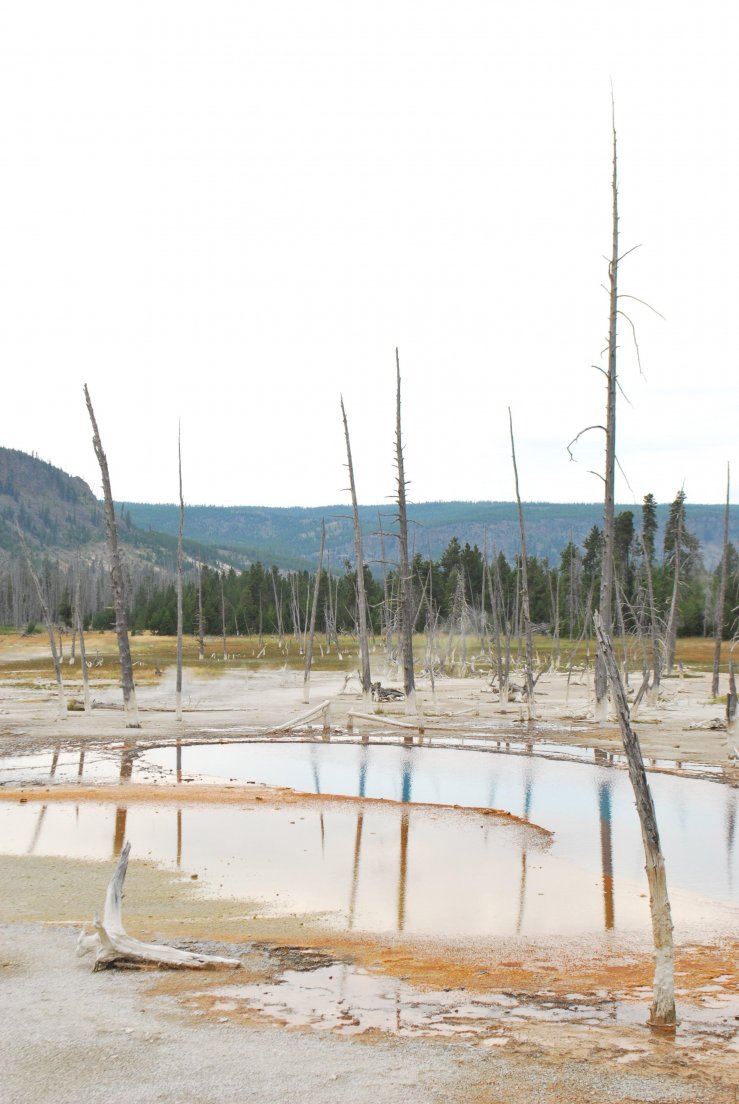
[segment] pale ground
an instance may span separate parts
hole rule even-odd
[[[535,1011],[520,1017],[515,1030],[456,1039],[408,1038],[383,1032],[347,1040],[337,1028],[312,1033],[278,1026],[241,1004],[209,997],[208,988],[232,979],[154,972],[89,973],[89,963],[72,954],[77,925],[101,905],[110,864],[5,856],[0,858],[0,1097],[13,1101],[262,1101],[483,1102],[700,1101],[722,1104],[737,1100],[737,1043],[690,1027],[674,1040],[657,1037],[645,1027],[651,964],[649,945],[619,944],[608,960],[593,946],[427,945],[396,937],[374,942],[326,932],[308,921],[261,918],[243,944],[244,902],[198,903],[189,882],[141,862],[125,913],[132,935],[210,943],[243,956],[245,978],[278,977],[285,964],[276,949],[301,947],[403,979],[423,991],[526,995]],[[140,686],[140,745],[186,739],[249,737],[273,728],[303,713],[302,675],[289,669],[248,672],[236,666],[202,674],[192,662],[185,675],[183,724],[174,721],[172,669]],[[589,678],[544,674],[537,685],[538,722],[527,724],[524,705],[498,702],[482,677],[438,680],[434,697],[426,681],[419,685],[426,739],[472,732],[495,740],[538,741],[620,752],[619,730],[592,722]],[[710,677],[686,669],[686,677],[666,680],[660,701],[643,706],[635,722],[645,757],[664,769],[721,767],[725,783],[737,785],[736,763],[728,758],[727,734],[702,727],[722,719],[723,705],[709,701]],[[17,670],[0,682],[0,779],[3,757],[40,748],[121,745],[127,735],[119,708],[96,708],[90,717],[75,712],[59,723],[47,676]],[[683,1000],[700,1011],[711,992],[721,995],[729,1018],[739,1016],[735,973],[737,941],[728,937],[715,944],[678,948]],[[600,1007],[612,997],[632,1003],[636,1014],[628,1025],[549,1019],[536,1008],[544,993],[560,999],[573,990]],[[332,729],[345,729],[348,710],[364,710],[357,684],[340,671],[313,673],[310,704],[330,700]],[[42,648],[44,642],[0,639],[0,675]],[[105,660],[92,695],[102,705],[118,705],[114,667]],[[71,786],[48,791],[0,789],[4,800],[71,800]],[[210,788],[188,793],[188,801],[249,801],[256,795]],[[390,731],[383,718],[404,719],[402,703],[392,703],[361,731]],[[98,801],[121,796],[120,786],[93,790]],[[267,801],[296,800],[283,792],[259,791]],[[135,800],[166,800],[139,787]]]

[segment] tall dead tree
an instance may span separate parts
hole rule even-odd
[[[17,520],[15,521],[16,529],[21,545],[28,573],[32,581],[49,639],[51,653],[57,686],[58,696],[58,720],[67,720],[67,707],[63,679],[61,659],[57,650],[55,631],[51,617],[48,604],[39,579],[33,567],[24,534]]]
[[[717,698],[719,691],[719,678],[721,647],[723,631],[724,609],[726,590],[729,542],[729,505],[730,483],[730,468],[727,464],[727,481],[726,500],[724,517],[723,544],[718,593],[716,603],[715,637],[712,682],[712,696]]]
[[[359,637],[361,664],[361,683],[365,704],[369,706],[371,693],[371,678],[367,623],[367,606],[364,573],[364,562],[362,538],[347,418],[343,401],[341,396],[341,409],[345,436],[352,508],[354,531]]]
[[[666,674],[671,677],[673,671],[676,652],[677,630],[679,614],[679,597],[681,582],[683,533],[685,521],[684,514],[684,491],[680,490],[677,495],[673,509],[676,513],[675,520],[674,546],[672,552],[673,587],[665,634],[666,668]]]
[[[673,930],[664,863],[653,801],[644,766],[638,738],[631,726],[629,709],[610,637],[606,632],[602,619],[597,612],[593,616],[600,653],[603,657],[614,703],[617,712],[640,824],[646,861],[645,868],[649,887],[652,927],[655,950],[655,970],[653,986],[653,1002],[650,1013],[650,1024],[655,1027],[672,1028],[677,1024],[674,997],[674,961]]]
[[[321,525],[321,535],[318,566],[313,591],[310,621],[306,636],[303,693],[303,703],[308,703],[310,699],[310,679],[314,638],[323,561],[325,541],[325,523],[322,518]]]
[[[535,718],[533,664],[533,634],[530,611],[528,584],[527,557],[524,520],[520,494],[513,429],[512,415],[509,407],[509,421],[510,435],[520,533],[521,549],[521,600],[526,642],[526,687],[528,716],[530,720]]]
[[[613,153],[612,176],[612,248],[608,271],[609,281],[609,312],[605,466],[604,489],[604,519],[599,612],[606,634],[610,638],[612,631],[612,606],[614,565],[616,425],[617,363],[618,271],[619,257],[618,179],[617,174],[617,139],[614,114],[612,121]],[[596,661],[595,690],[596,708],[601,720],[605,720],[607,712],[607,695],[608,681],[604,659],[599,650]]]
[[[198,565],[198,658],[201,662],[205,658],[204,643],[204,625],[203,604],[202,581],[202,572],[203,566],[201,562]]]
[[[92,709],[89,686],[89,673],[86,654],[83,620],[81,609],[81,583],[79,567],[75,587],[75,600],[74,617],[79,637],[81,671],[82,675],[84,711],[89,715]]]
[[[397,495],[399,538],[399,591],[400,639],[403,667],[404,689],[406,697],[406,713],[412,714],[416,712],[413,646],[413,626],[412,591],[408,544],[407,508],[406,501],[406,486],[401,427],[401,382],[398,350],[396,346],[396,440],[395,445],[397,473]]]
[[[182,579],[183,557],[184,504],[182,482],[181,443],[181,432],[178,424],[178,474],[179,496],[179,521],[177,551],[176,606],[177,628],[176,663],[176,690],[175,694],[176,712],[176,720],[182,723],[182,677],[183,655],[183,583]]]
[[[88,389],[85,383],[84,395],[93,430],[93,445],[101,471],[112,589],[116,621],[116,627],[125,715],[127,728],[140,728],[136,698],[128,631],[123,570],[118,541],[116,521],[107,460],[102,445]]]
[[[221,611],[222,619],[222,639],[223,659],[224,661],[228,660],[226,626],[226,612],[225,599],[224,584],[223,580],[224,570],[222,570],[220,576]]]

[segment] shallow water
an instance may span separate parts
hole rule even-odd
[[[528,935],[650,931],[642,843],[627,774],[611,767],[522,756],[422,747],[251,742],[241,745],[157,749],[133,758],[130,752],[91,756],[83,764],[83,777],[182,778],[183,805],[60,803],[0,804],[0,851],[110,860],[130,838],[135,856],[198,875],[198,892],[213,896],[234,896],[257,902],[245,921],[258,911],[281,915],[316,913],[332,928],[431,935]],[[650,778],[660,827],[678,936],[736,930],[739,872],[735,835],[738,792],[720,783],[654,774]],[[316,804],[284,807],[187,805],[187,782],[207,767],[213,776],[214,756],[223,779],[289,784],[303,791],[393,798],[395,805],[352,807]],[[416,801],[502,808],[553,831],[551,843],[537,830],[477,814],[416,808]],[[79,753],[57,756],[55,778],[79,771]]]
[[[206,745],[162,748],[144,753],[133,765],[133,781],[159,770],[165,779],[186,778],[266,783],[309,793],[381,798],[401,802],[502,809],[555,832],[557,853],[598,873],[641,880],[644,862],[640,830],[628,773],[609,766],[446,748],[318,743],[251,743],[246,744]],[[739,849],[736,845],[737,790],[705,780],[652,773],[650,779],[671,884],[722,900],[736,900],[739,887]]]

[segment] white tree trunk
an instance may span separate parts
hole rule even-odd
[[[122,918],[122,896],[131,844],[127,842],[122,850],[118,864],[107,889],[102,921],[96,916],[94,922],[95,934],[81,933],[78,940],[77,953],[83,955],[91,952],[95,953],[94,971],[120,964],[135,964],[150,963],[162,966],[202,969],[217,965],[235,967],[240,967],[240,960],[179,950],[173,947],[142,942],[128,935],[124,928]]]
[[[121,679],[127,728],[140,728],[136,699],[126,613],[124,579],[118,541],[114,507],[107,460],[102,445],[87,385],[84,384],[84,393],[87,407],[93,430],[93,445],[101,471],[104,499],[106,526],[110,559],[111,580],[116,618],[116,627],[121,674]]]
[[[641,828],[645,857],[645,868],[650,892],[650,906],[655,954],[655,969],[650,1024],[656,1027],[674,1028],[676,1021],[674,994],[674,962],[673,931],[664,864],[654,806],[643,763],[638,737],[631,727],[629,710],[610,638],[598,613],[593,617],[600,651],[603,658],[613,698],[617,711]]]

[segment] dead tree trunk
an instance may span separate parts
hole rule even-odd
[[[58,720],[67,720],[67,707],[63,679],[61,659],[57,651],[55,632],[51,618],[49,608],[38,577],[32,565],[28,549],[23,532],[17,519],[15,525],[20,541],[27,570],[31,578],[48,635],[58,694]]]
[[[116,617],[116,626],[125,714],[127,728],[140,728],[136,699],[126,613],[124,580],[115,519],[115,514],[107,461],[102,445],[87,385],[85,383],[84,388],[85,399],[93,430],[93,445],[101,471],[103,489],[113,597]]]
[[[182,482],[181,445],[181,433],[178,425],[178,470],[179,492],[179,520],[177,556],[176,602],[177,608],[176,685],[175,701],[176,709],[176,720],[182,723],[182,678],[183,656],[183,587],[182,578],[183,556],[184,506]]]
[[[657,614],[654,595],[652,568],[649,549],[645,548],[644,555],[645,574],[647,587],[647,597],[649,608],[650,630],[652,649],[652,659],[653,673],[651,693],[656,698],[660,685],[662,660],[661,656],[659,630],[657,620]]]
[[[90,714],[92,710],[89,686],[89,673],[87,663],[82,614],[81,609],[80,580],[78,576],[75,591],[75,621],[79,637],[81,671],[82,675],[84,710],[86,714]]]
[[[202,562],[198,566],[198,660],[203,661],[205,657],[204,644],[204,627],[203,606],[202,583]]]
[[[612,212],[612,249],[609,267],[609,320],[607,386],[605,476],[604,483],[604,519],[599,612],[608,638],[612,633],[612,610],[615,516],[614,496],[615,488],[616,399],[617,389],[617,338],[619,238],[617,160],[617,146],[615,120],[613,124]],[[607,715],[607,695],[608,681],[604,659],[599,652],[596,661],[595,691],[596,712],[603,722]]]
[[[270,570],[270,574],[275,602],[275,608],[278,636],[278,644],[281,651],[284,649],[284,635],[282,605],[282,593],[278,596],[276,581],[276,570],[274,567]]]
[[[724,607],[725,599],[729,541],[729,504],[730,482],[730,470],[727,464],[727,485],[724,521],[722,558],[721,563],[719,586],[716,607],[716,618],[712,686],[712,696],[717,698],[719,691],[719,678],[721,647],[723,631]]]
[[[399,527],[399,588],[400,636],[403,665],[404,687],[406,698],[406,713],[411,714],[416,712],[413,648],[413,620],[410,566],[409,562],[406,494],[406,485],[401,428],[401,382],[398,350],[396,347],[396,450],[398,523]]]
[[[385,554],[384,532],[381,515],[378,510],[378,520],[381,560],[383,568],[383,605],[382,609],[383,633],[385,640],[386,664],[386,670],[389,670],[392,656],[392,618],[390,604],[390,597],[387,576],[387,566]]]
[[[220,581],[221,604],[222,624],[222,638],[223,660],[226,661],[228,657],[227,648],[226,623],[225,602],[225,597],[223,579],[223,572],[221,572]]]
[[[529,601],[525,528],[520,494],[511,411],[509,407],[509,425],[518,513],[521,545],[521,598],[526,640],[526,679],[527,709],[529,720],[533,720],[536,714],[534,698],[533,657],[533,635]]]
[[[674,574],[672,595],[665,636],[666,650],[666,672],[668,676],[672,675],[674,665],[676,650],[677,631],[681,562],[682,524],[682,512],[680,510],[677,521],[677,532],[673,556],[673,570]]]
[[[369,708],[371,691],[371,676],[367,624],[367,609],[364,573],[364,563],[362,539],[349,435],[348,424],[342,397],[341,406],[346,445],[354,528],[358,616],[361,665],[361,683],[365,705]]]
[[[310,699],[310,679],[312,660],[313,646],[318,605],[318,598],[320,586],[325,540],[325,524],[322,518],[321,527],[321,535],[318,566],[315,578],[309,627],[306,640],[303,691],[303,702],[308,703]]]
[[[610,638],[600,616],[596,612],[594,621],[599,647],[599,654],[603,657],[620,726],[639,817],[645,854],[647,879],[649,886],[652,927],[655,950],[654,998],[650,1013],[650,1025],[665,1028],[674,1028],[676,1021],[674,994],[674,962],[673,931],[665,871],[653,801],[643,763],[638,737],[631,727],[629,710]]]
[[[94,971],[105,969],[117,964],[153,964],[169,967],[183,967],[201,969],[216,966],[240,967],[240,960],[179,950],[173,947],[142,942],[126,934],[122,919],[122,905],[123,889],[131,845],[127,842],[121,852],[120,858],[107,890],[102,921],[96,917],[94,922],[95,934],[80,933],[76,949],[79,955],[95,952]]]

